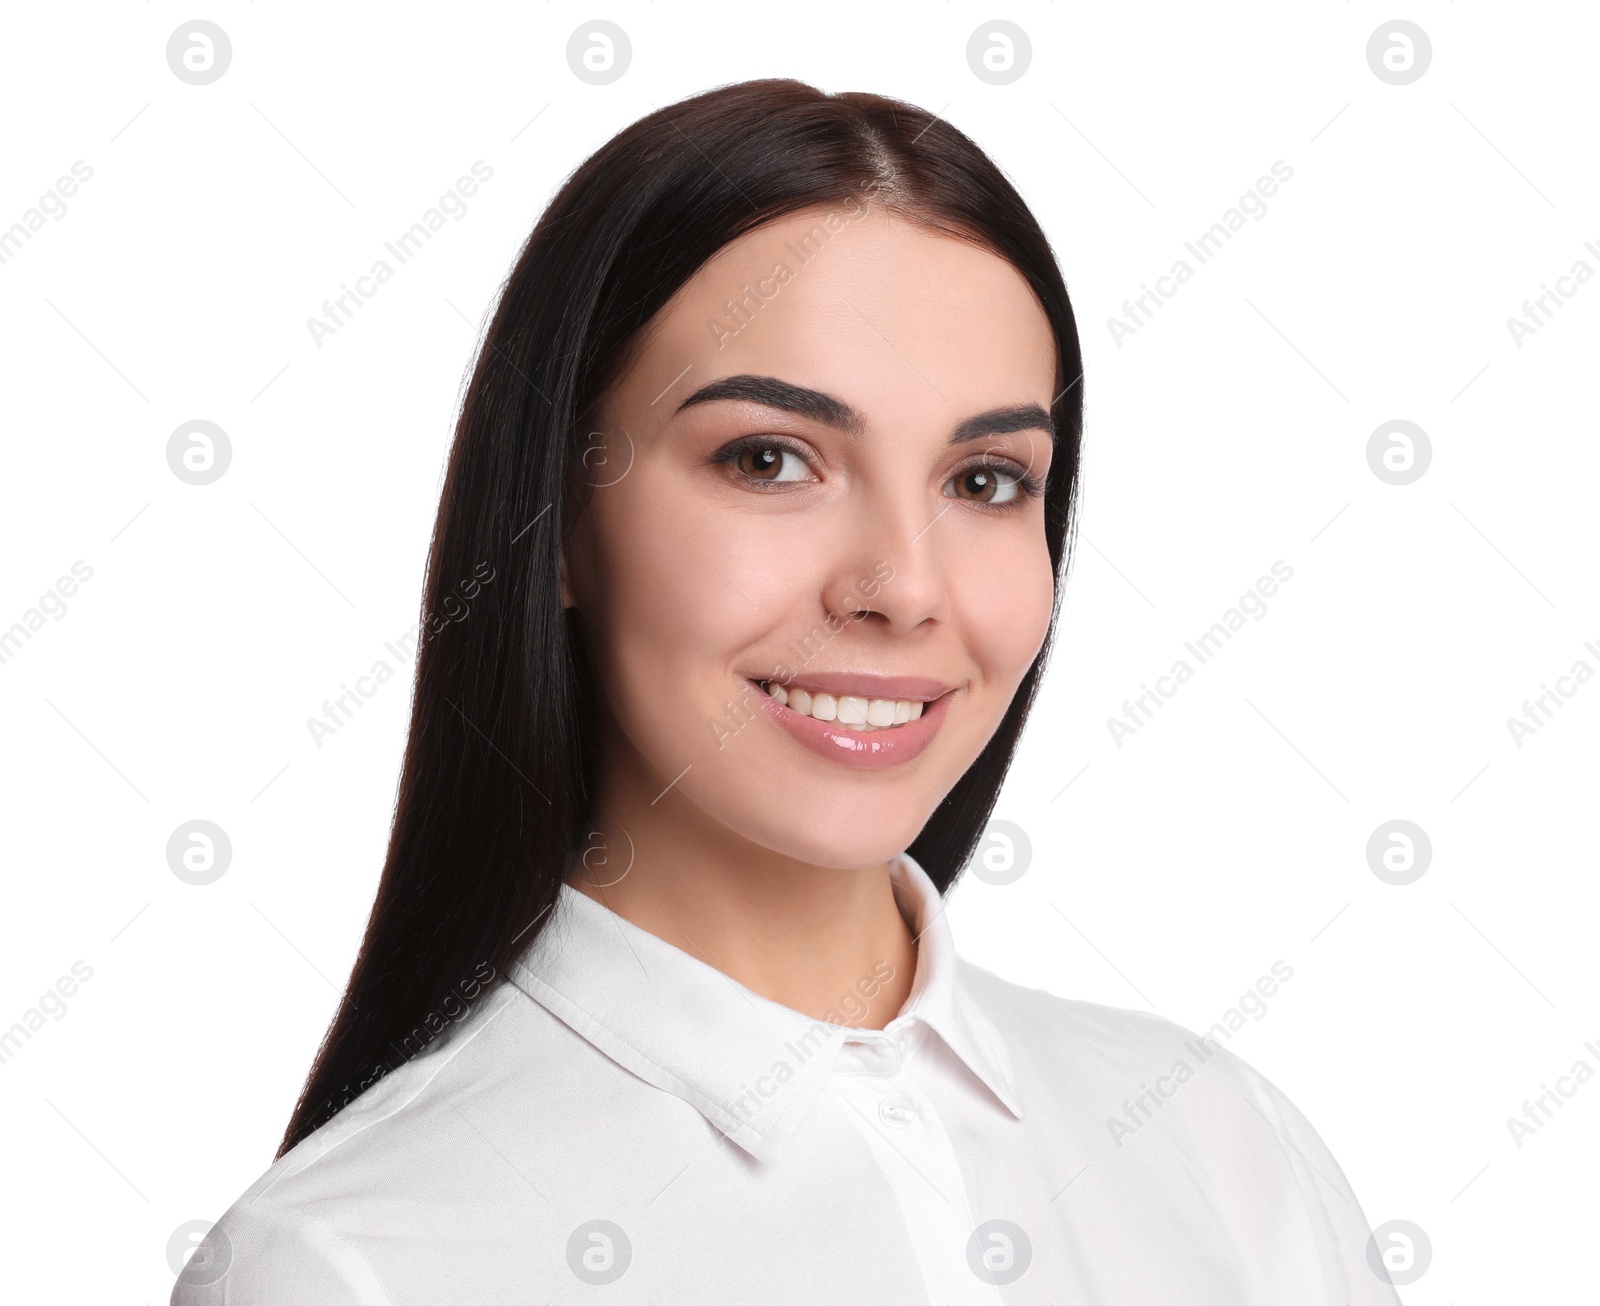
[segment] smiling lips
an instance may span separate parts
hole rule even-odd
[[[928,746],[945,716],[953,687],[921,677],[886,677],[820,674],[807,677],[805,686],[792,681],[786,686],[775,681],[756,682],[762,707],[800,743],[824,758],[846,765],[870,769],[890,768],[912,760]]]

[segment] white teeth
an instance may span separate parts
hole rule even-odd
[[[859,731],[890,729],[917,719],[923,714],[924,702],[915,700],[897,700],[845,694],[837,696],[822,692],[815,693],[799,688],[786,688],[776,682],[769,682],[764,686],[770,697],[799,714],[823,721],[835,721]]]

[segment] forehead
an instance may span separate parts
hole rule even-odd
[[[675,398],[716,377],[746,372],[779,377],[836,393],[878,419],[905,405],[942,421],[964,415],[956,410],[1032,399],[1048,408],[1055,374],[1055,343],[1046,317],[1020,273],[1004,259],[968,241],[948,236],[875,206],[853,216],[844,208],[806,210],[762,226],[723,248],[684,285],[658,316],[638,360],[639,379],[652,395],[679,376]]]

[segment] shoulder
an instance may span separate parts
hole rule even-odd
[[[1086,1177],[1075,1188],[1080,1201],[1151,1227],[1221,1230],[1263,1287],[1261,1300],[1303,1300],[1305,1283],[1325,1282],[1329,1301],[1398,1306],[1392,1286],[1370,1270],[1370,1229],[1348,1179],[1312,1125],[1283,1091],[1227,1045],[1262,1007],[1242,1000],[1202,1033],[1155,1014],[1069,999],[1012,983],[964,960],[960,964],[961,992],[988,1024],[1009,1059],[1030,1140],[1045,1152],[1067,1157]]]
[[[265,1190],[275,1177],[271,1169],[217,1221],[179,1275],[170,1299],[170,1306],[232,1306],[236,1303],[293,1303],[300,1306],[390,1306],[390,1299],[364,1260],[329,1226],[309,1211],[292,1204],[279,1204]]]
[[[452,1150],[461,1147],[461,1113],[454,1103],[467,1083],[479,1086],[516,1069],[518,1043],[534,1055],[543,1028],[534,1005],[512,985],[501,984],[485,996],[459,1025],[448,1028],[423,1050],[353,1097],[336,1115],[271,1164],[220,1217],[178,1278],[170,1306],[232,1306],[236,1303],[264,1304],[387,1306],[391,1299],[358,1247],[360,1231],[381,1228],[383,1203],[426,1203],[430,1186],[453,1167]]]
[[[1308,1122],[1280,1088],[1227,1045],[1239,1027],[1220,1022],[1201,1033],[1155,1013],[1060,997],[1047,991],[1016,984],[964,959],[958,960],[963,991],[996,1031],[1011,1059],[1024,1096],[1068,1109],[1089,1105],[1101,1118],[1100,1129],[1115,1141],[1120,1129],[1136,1128],[1160,1109],[1174,1122],[1187,1119],[1193,1127],[1216,1128],[1222,1137],[1235,1129],[1254,1140],[1267,1128],[1266,1142],[1322,1149]]]
[[[957,962],[962,990],[1014,1050],[1020,1048],[1047,1061],[1066,1059],[1080,1061],[1087,1053],[1108,1066],[1143,1068],[1151,1058],[1166,1056],[1197,1037],[1192,1031],[1156,1013],[1061,997],[1046,990],[1019,985],[961,957]]]

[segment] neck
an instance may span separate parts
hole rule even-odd
[[[888,863],[845,869],[808,864],[746,841],[686,801],[630,802],[614,789],[599,804],[605,857],[590,856],[576,864],[566,882],[638,927],[696,957],[762,996],[813,1018],[860,1028],[880,1029],[899,1013],[910,993],[915,973],[917,946],[895,900]],[[650,831],[647,843],[636,832]]]

